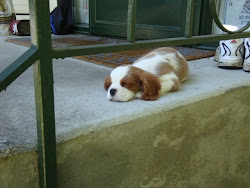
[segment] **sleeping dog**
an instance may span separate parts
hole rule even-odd
[[[125,66],[121,66],[114,69],[109,76],[105,79],[104,83],[104,87],[107,91],[107,100],[120,101],[124,102],[135,98],[139,98],[143,100],[156,100],[163,94],[170,91],[176,91],[180,88],[180,83],[187,79],[188,77],[189,70],[187,62],[183,56],[179,52],[172,48],[164,47],[154,50],[143,56],[137,60],[131,65]]]

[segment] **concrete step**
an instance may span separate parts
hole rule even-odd
[[[250,74],[239,70],[228,70],[218,69],[212,58],[208,58],[189,62],[190,70],[190,77],[181,87],[180,91],[167,94],[156,101],[149,101],[135,100],[125,103],[107,101],[106,92],[103,88],[103,79],[113,70],[108,68],[69,58],[62,60],[54,60],[55,102],[58,160],[58,175],[59,187],[180,187],[246,187],[248,170],[247,166],[249,137],[250,113]],[[30,68],[4,91],[0,93],[0,187],[38,187],[35,106],[32,68]],[[6,67],[28,48],[4,42],[5,37],[0,37],[0,45],[6,48],[0,48],[0,71]]]

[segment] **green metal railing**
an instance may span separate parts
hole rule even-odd
[[[49,187],[53,188],[57,187],[57,175],[55,123],[54,100],[53,75],[52,60],[54,58],[62,58],[74,56],[86,55],[102,53],[146,48],[150,48],[168,46],[187,45],[222,40],[241,38],[246,38],[250,36],[250,32],[241,33],[250,26],[250,22],[243,28],[238,31],[234,32],[226,30],[220,22],[216,12],[215,0],[210,0],[210,6],[212,15],[216,23],[221,29],[229,34],[214,35],[192,36],[192,32],[194,17],[195,0],[188,0],[186,19],[185,37],[152,40],[136,41],[135,38],[136,12],[136,0],[129,0],[128,7],[127,32],[127,42],[116,44],[92,45],[86,46],[59,48],[52,48],[49,13],[49,0],[29,0],[30,17],[32,44],[30,48],[21,56],[2,72],[0,74],[0,92],[4,90],[19,76],[33,64],[34,64],[35,99],[36,107],[37,131],[38,140],[39,187]]]

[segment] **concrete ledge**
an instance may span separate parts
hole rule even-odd
[[[234,187],[244,187],[247,182],[248,167],[246,169],[248,155],[247,151],[249,142],[250,83],[250,74],[246,73],[241,70],[226,70],[218,69],[212,58],[188,62],[191,71],[189,80],[183,84],[180,91],[168,94],[155,101],[147,101],[136,100],[126,103],[111,102],[106,100],[106,93],[102,87],[103,80],[109,73],[111,69],[72,59],[67,58],[63,60],[54,60],[56,124],[58,145],[58,175],[60,187],[184,187]],[[9,87],[6,92],[0,92],[0,187],[38,187],[37,166],[35,107],[32,68],[30,68]],[[0,49],[0,72],[28,48],[4,42],[4,38],[0,38],[0,44],[6,47]]]
[[[147,116],[111,127],[66,141],[58,145],[58,175],[59,187],[108,187],[186,187],[233,187],[248,188],[249,167],[248,164],[249,154],[248,150],[249,142],[249,126],[250,118],[249,114],[250,100],[250,87],[246,87],[227,92],[218,96],[174,109]],[[16,155],[0,158],[0,170],[1,174],[0,179],[1,187],[38,187],[37,166],[37,155],[34,150],[33,152],[21,153]]]

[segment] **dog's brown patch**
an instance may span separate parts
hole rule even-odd
[[[178,53],[178,51],[172,48],[167,47],[163,47],[155,50],[152,52],[167,53],[171,53],[175,54],[175,56],[179,65],[178,64],[179,69],[177,70],[174,69],[174,67],[166,63],[164,63],[161,65],[160,66],[157,71],[158,71],[159,75],[163,75],[169,73],[173,71],[177,76],[180,82],[184,81],[188,76],[189,70],[188,65],[186,60],[183,56]],[[167,58],[166,61],[169,61]]]
[[[179,69],[176,73],[177,76],[180,82],[181,82],[187,79],[189,72],[189,68],[187,62],[185,58],[181,56],[176,52],[176,57],[179,63]]]
[[[166,74],[173,72],[175,72],[174,67],[171,65],[167,63],[163,63],[158,66],[156,72],[157,70],[157,74],[159,77]]]
[[[141,91],[142,93],[142,99],[145,100],[155,100],[157,99],[159,95],[159,91],[161,88],[160,82],[159,82],[158,78],[154,75],[139,68],[135,67],[131,67],[130,72],[129,70],[129,75],[134,78],[134,79],[136,83],[134,84],[138,86],[138,91]]]
[[[151,58],[155,56],[155,54],[153,53],[149,53],[145,55],[135,61],[134,64],[137,62],[141,61],[142,60]]]
[[[112,84],[111,77],[109,76],[105,78],[107,79],[104,80],[104,86],[105,90],[108,90],[111,84]]]
[[[140,89],[139,82],[137,82],[136,77],[132,74],[130,73],[121,80],[120,83],[121,86],[126,88],[131,91],[135,93],[139,92]]]
[[[153,51],[154,52],[166,54],[167,53],[176,53],[176,50],[172,48],[168,47],[160,47],[162,48],[158,48]]]

